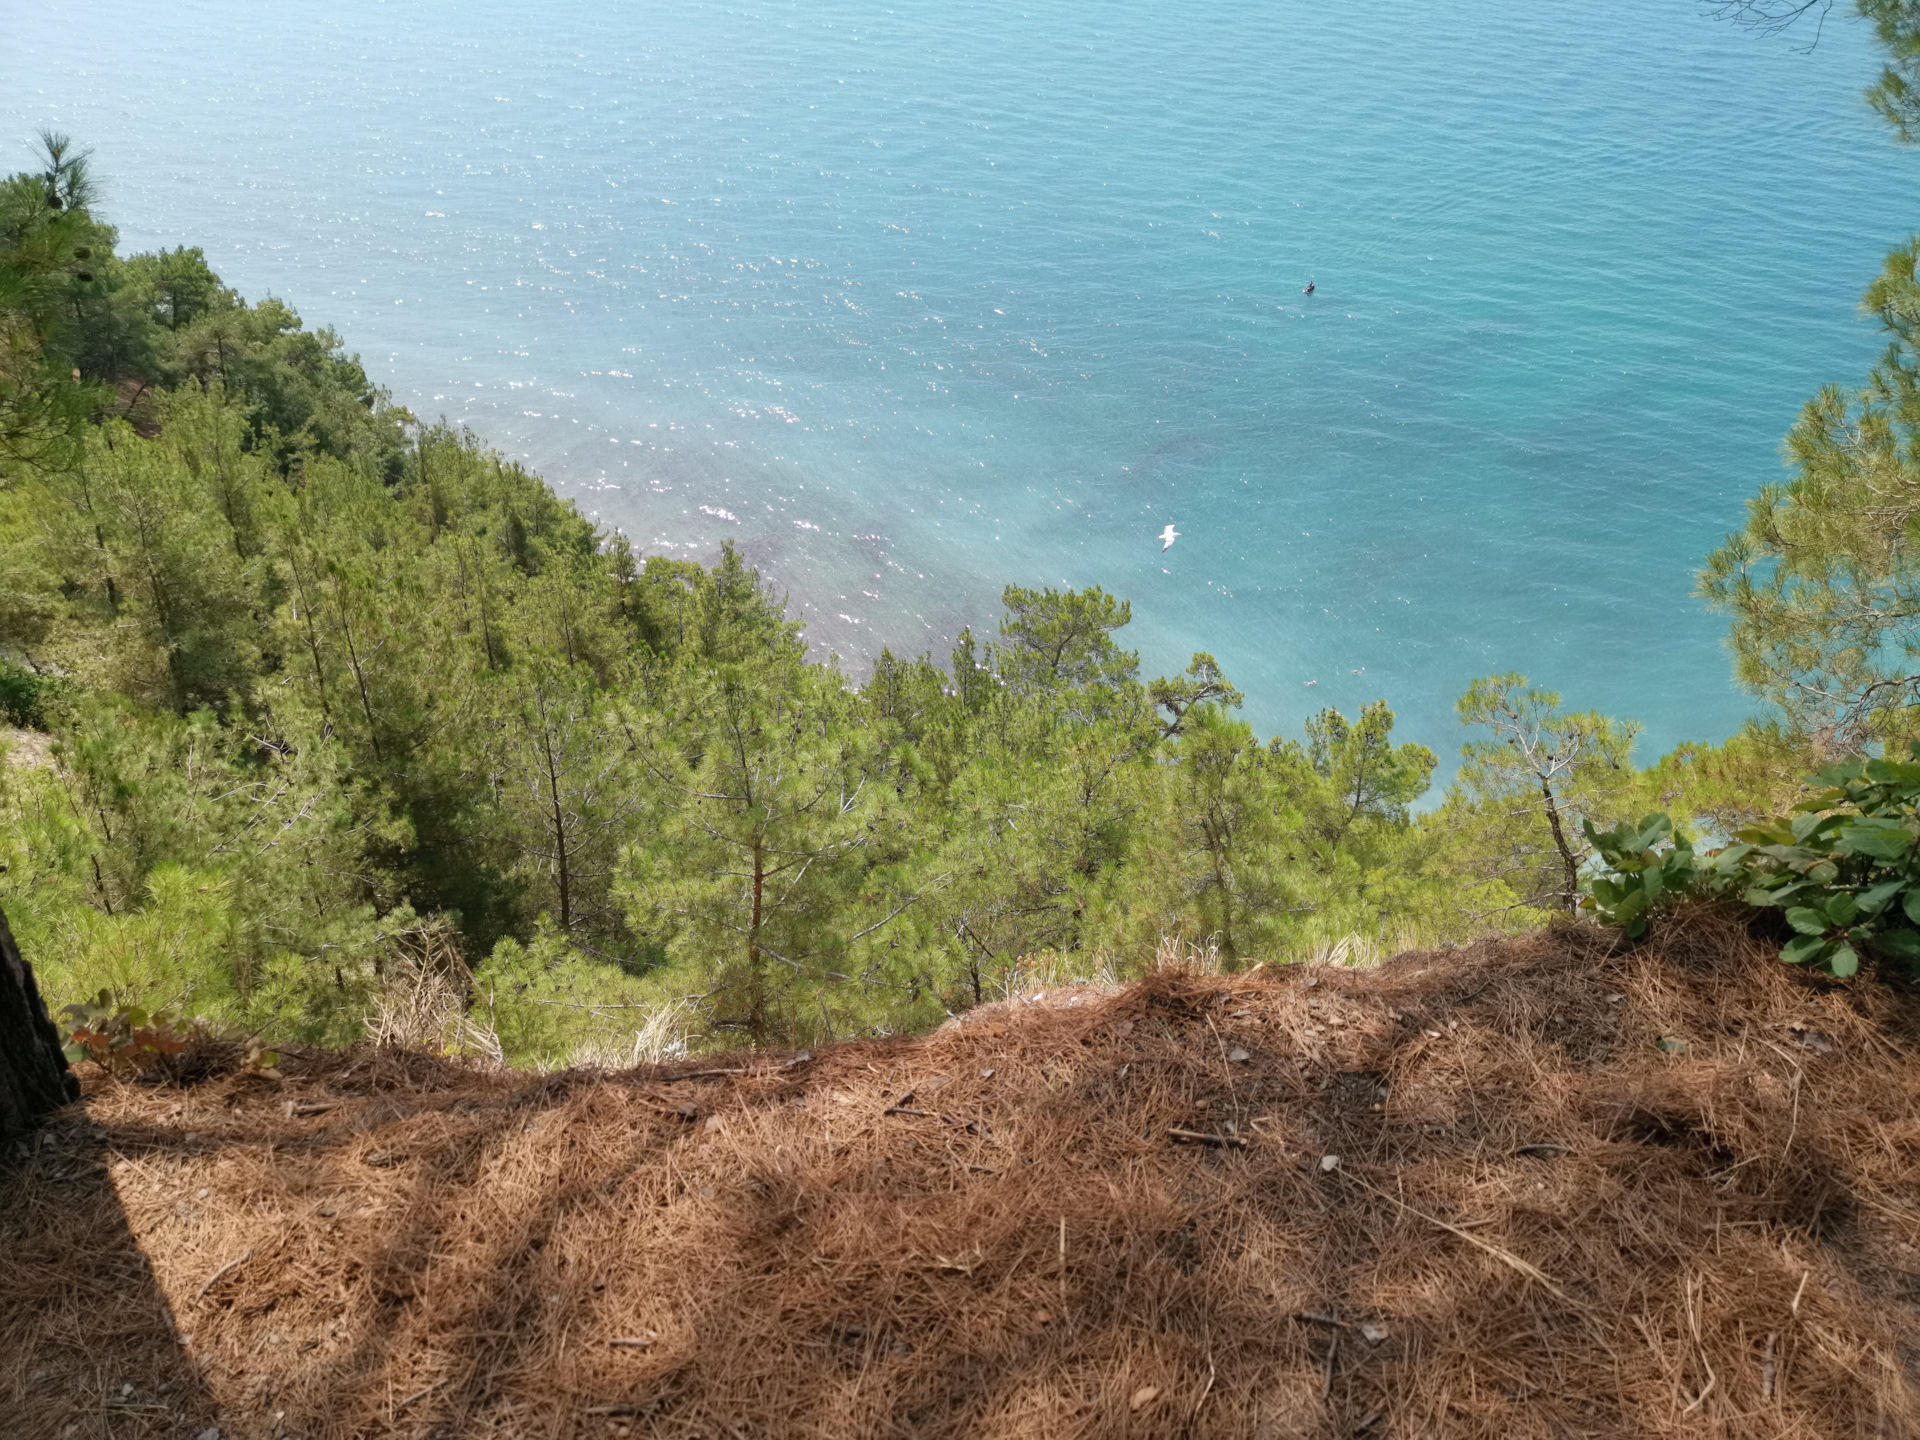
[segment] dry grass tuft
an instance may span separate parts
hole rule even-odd
[[[631,1046],[621,1037],[589,1043],[576,1049],[573,1056],[575,1068],[624,1069],[646,1064],[664,1064],[686,1055],[689,1050],[689,1032],[696,1019],[693,1007],[685,1002],[671,1002],[644,1011],[644,1017],[634,1030]]]
[[[468,972],[453,931],[442,922],[436,921],[393,937],[365,1030],[373,1046],[422,1049],[500,1064],[503,1057],[498,1035],[468,1014]]]
[[[93,1080],[86,1099],[31,1157],[0,1178],[0,1414],[8,1436],[278,1436],[1906,1436],[1920,1434],[1914,1367],[1920,1344],[1920,998],[1891,985],[1822,983],[1789,971],[1734,918],[1703,909],[1630,952],[1590,927],[1396,958],[1368,971],[1319,964],[1224,976],[1195,961],[1128,988],[1027,991],[920,1038],[843,1044],[807,1058],[696,1059],[608,1074],[524,1075],[376,1048],[287,1059],[285,1082],[231,1075],[183,1090]]]

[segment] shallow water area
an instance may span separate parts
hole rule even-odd
[[[709,557],[734,537],[856,674],[882,644],[943,658],[960,624],[991,625],[1002,583],[1103,585],[1129,598],[1149,674],[1215,653],[1262,730],[1294,729],[1314,708],[1388,698],[1406,735],[1453,753],[1452,701],[1474,675],[1507,668],[1649,727],[1643,754],[1732,731],[1747,712],[1691,574],[1778,466],[1779,438],[1819,384],[1860,379],[1880,342],[1855,305],[1885,251],[1906,237],[1911,167],[1858,98],[1876,68],[1863,27],[1834,15],[1811,54],[1652,0],[1597,11],[1227,4],[1211,7],[821,3],[624,7],[356,0],[318,10],[104,2],[86,12],[97,42],[75,53],[72,13],[7,7],[16,86],[0,102],[12,133],[51,123],[93,144],[124,249],[191,243],[251,299],[270,291],[340,332],[402,404],[473,427],[650,551]]]

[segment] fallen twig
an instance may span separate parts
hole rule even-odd
[[[1296,1320],[1342,1329],[1351,1328],[1348,1323],[1340,1320],[1333,1316],[1314,1312],[1299,1312],[1294,1316]]]
[[[656,1337],[623,1337],[611,1337],[608,1342],[611,1347],[645,1348],[653,1346],[656,1342]]]
[[[672,1083],[678,1081],[734,1076],[759,1075],[769,1075],[785,1071],[810,1062],[812,1058],[810,1051],[803,1051],[789,1059],[773,1067],[723,1067],[698,1070],[660,1077],[661,1083]],[[645,1007],[595,1007],[600,1008],[649,1008]]]
[[[1067,1243],[1067,1218],[1062,1215],[1059,1230],[1059,1262],[1061,1295],[1060,1300],[1062,1320],[1071,1325],[1068,1315],[1068,1299],[1066,1241]]]
[[[1471,1233],[1462,1227],[1439,1219],[1416,1209],[1392,1194],[1373,1185],[1356,1174],[1348,1172],[1351,1179],[1370,1191],[1386,1199],[1418,1218],[1457,1235],[1543,1287],[1557,1298],[1570,1305],[1579,1304],[1542,1271],[1520,1257]]]
[[[1196,1418],[1202,1406],[1211,1392],[1217,1377],[1217,1370],[1212,1356],[1210,1352],[1208,1357],[1209,1373],[1206,1384],[1202,1389],[1189,1415],[1189,1425]]]
[[[1702,1338],[1698,1312],[1700,1299],[1704,1290],[1705,1276],[1688,1277],[1686,1284],[1685,1311],[1689,1327],[1702,1365],[1706,1372],[1706,1383],[1681,1413],[1689,1414],[1702,1405],[1717,1386],[1717,1378],[1712,1367]]]
[[[423,1398],[448,1382],[444,1378],[421,1388],[398,1402],[393,1408],[397,1411],[405,1408],[415,1401]]]
[[[194,1298],[195,1304],[199,1302],[217,1282],[229,1273],[245,1263],[252,1257],[254,1251],[251,1247],[247,1252],[236,1258],[225,1263],[214,1272],[199,1289]]]
[[[1247,1138],[1236,1134],[1223,1134],[1192,1131],[1177,1127],[1169,1127],[1168,1134],[1178,1143],[1195,1143],[1217,1147],[1249,1148],[1250,1143]]]
[[[900,1115],[924,1118],[935,1118],[946,1124],[962,1128],[982,1136],[990,1134],[988,1127],[976,1120],[963,1120],[945,1112],[935,1112],[899,1105],[888,1107],[882,1114],[886,1116]]]
[[[286,1106],[286,1113],[289,1118],[308,1116],[324,1113],[334,1108],[339,1102],[335,1101],[317,1102],[301,1102],[289,1101]]]
[[[1537,1156],[1545,1158],[1557,1158],[1566,1153],[1568,1147],[1552,1142],[1529,1143],[1516,1147],[1514,1154],[1518,1156]]]

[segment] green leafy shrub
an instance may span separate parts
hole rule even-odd
[[[1913,761],[1855,760],[1824,768],[1816,778],[1825,788],[1780,818],[1763,820],[1736,833],[1735,843],[1701,856],[1663,814],[1603,833],[1588,832],[1600,864],[1583,880],[1584,906],[1634,936],[1646,933],[1649,912],[1667,896],[1735,896],[1756,907],[1779,909],[1794,935],[1782,948],[1782,959],[1844,977],[1855,974],[1866,951],[1920,966],[1920,858],[1914,847],[1920,832],[1920,749],[1917,743]]]
[[[60,1010],[67,1039],[64,1050],[70,1064],[89,1060],[116,1074],[138,1076],[158,1071],[174,1081],[231,1068],[235,1064],[270,1074],[279,1061],[278,1053],[266,1047],[257,1036],[225,1036],[204,1019],[180,1017],[132,1003],[117,1001],[110,990],[101,990],[91,1001],[69,1004]]]
[[[1655,813],[1605,831],[1596,831],[1590,819],[1581,823],[1601,868],[1584,879],[1582,908],[1593,910],[1604,922],[1620,926],[1630,938],[1646,935],[1651,911],[1666,895],[1698,893],[1711,869],[1708,859],[1697,854],[1687,836],[1677,835],[1668,815]]]
[[[13,661],[0,658],[0,721],[23,728],[46,728],[45,701],[49,696],[51,685],[47,678]]]
[[[194,1034],[186,1023],[136,1005],[116,1003],[110,991],[103,990],[91,1001],[67,1005],[59,1012],[67,1020],[68,1042],[64,1048],[70,1064],[90,1060],[111,1071],[136,1073],[163,1059],[183,1053]]]
[[[1920,763],[1873,759],[1826,767],[1817,778],[1827,788],[1799,805],[1790,817],[1762,822],[1740,832],[1727,851],[1745,882],[1744,897],[1750,905],[1781,908],[1796,936],[1783,947],[1783,960],[1815,965],[1841,977],[1855,973],[1863,947],[1910,963],[1920,959],[1920,865],[1914,851],[1920,816]]]

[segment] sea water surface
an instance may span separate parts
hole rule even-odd
[[[1407,735],[1454,753],[1452,701],[1474,675],[1506,669],[1648,726],[1642,754],[1730,733],[1752,706],[1733,686],[1718,619],[1691,596],[1695,568],[1779,467],[1780,436],[1821,383],[1859,380],[1881,343],[1855,306],[1885,251],[1906,237],[1916,156],[1895,149],[1858,97],[1876,67],[1862,25],[1832,17],[1812,53],[1715,22],[1686,0],[1628,0],[1602,7],[1226,0],[1196,5],[931,0],[636,4],[605,0],[337,0],[332,5],[1,1],[0,165],[24,165],[32,128],[47,123],[90,142],[124,249],[191,243],[251,299],[272,292],[341,334],[400,403],[472,428],[651,552],[711,558],[729,537],[791,597],[813,640],[859,674],[881,646],[944,657],[961,625],[992,626],[1002,584],[1103,585],[1133,601],[1130,631],[1150,675],[1210,650],[1242,688],[1260,729],[1293,731],[1312,710],[1387,698]]]

